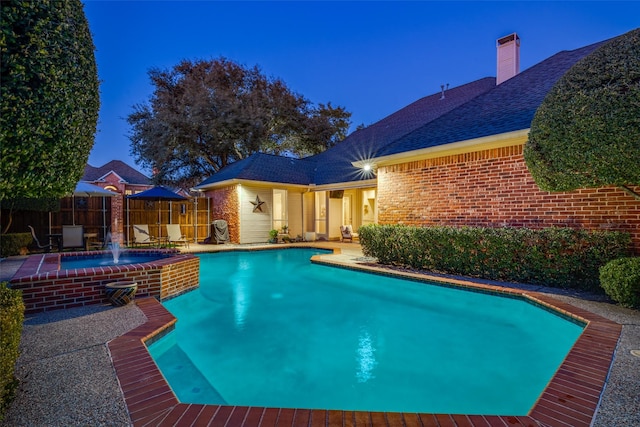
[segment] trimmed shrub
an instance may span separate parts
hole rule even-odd
[[[601,292],[599,281],[599,268],[609,261],[629,254],[631,238],[627,233],[598,231],[590,231],[562,228],[529,229],[525,228],[443,227],[414,227],[399,225],[365,225],[358,230],[364,255],[376,257],[381,264],[389,264],[444,273],[565,288],[575,288]]]
[[[0,422],[4,417],[4,413],[6,408],[13,398],[17,384],[14,374],[15,366],[19,353],[19,346],[22,329],[22,325],[24,318],[24,307],[21,291],[9,289],[5,281],[0,284],[0,350],[0,391]]]
[[[610,298],[624,306],[631,307],[640,308],[640,257],[626,257],[611,261],[604,266],[600,268],[600,280],[602,288]]]
[[[531,124],[528,140],[524,148],[524,159],[535,182],[544,191],[568,191],[581,188],[592,188],[614,185],[640,185],[640,171],[637,160],[640,155],[640,55],[640,29],[635,29],[605,43],[571,67],[551,89],[537,110]]]
[[[22,248],[27,248],[33,241],[32,237],[30,233],[13,233],[9,234],[3,234],[0,239],[0,257],[4,258],[10,256],[19,255]]]

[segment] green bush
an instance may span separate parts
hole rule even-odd
[[[608,186],[638,185],[640,181],[640,171],[637,160],[640,155],[640,55],[640,29],[635,29],[607,42],[579,61],[562,76],[549,92],[537,110],[531,124],[528,140],[524,148],[524,159],[531,174],[537,185],[544,191],[570,191],[575,189]]]
[[[0,239],[0,257],[4,258],[10,256],[15,255],[19,255],[22,248],[28,247],[33,241],[32,237],[30,233],[12,233],[10,234],[3,234]]]
[[[399,225],[365,225],[358,230],[364,255],[376,257],[381,264],[390,264],[451,274],[566,288],[573,288],[600,291],[598,269],[611,260],[628,255],[631,241],[628,233],[578,230],[566,228],[529,229],[525,228],[441,227],[414,227]]]
[[[6,408],[12,399],[17,385],[17,381],[14,375],[15,366],[19,353],[19,346],[22,329],[22,325],[24,318],[24,307],[21,291],[7,288],[7,283],[0,283],[0,350],[0,391],[0,420],[3,419]]]
[[[601,285],[608,296],[619,303],[624,306],[631,307],[640,308],[640,257],[626,257],[611,261],[604,266],[600,268],[600,277]]]

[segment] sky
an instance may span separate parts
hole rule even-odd
[[[351,132],[360,124],[370,125],[418,99],[439,92],[442,84],[454,87],[485,77],[496,75],[496,40],[515,31],[521,38],[521,72],[561,50],[571,50],[620,35],[640,26],[640,1],[372,1],[232,1],[112,1],[82,0],[96,50],[101,102],[96,140],[88,164],[98,167],[112,160],[121,160],[148,175],[130,154],[130,128],[125,118],[134,111],[134,106],[148,102],[154,91],[148,76],[149,69],[169,70],[183,59],[206,60],[223,57],[248,67],[259,66],[265,75],[283,80],[290,89],[316,104],[330,102],[351,112]]]

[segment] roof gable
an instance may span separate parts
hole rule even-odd
[[[244,180],[269,182],[286,184],[307,185],[313,182],[312,178],[316,165],[315,161],[273,155],[261,153],[255,153],[250,156],[242,160],[233,163],[227,166],[198,185],[196,188],[201,188],[212,184],[219,183],[231,180]]]
[[[115,174],[128,184],[132,184],[151,185],[152,183],[150,179],[142,173],[123,162],[119,160],[113,160],[99,167],[94,167],[87,164],[85,167],[84,174],[82,178],[83,181],[96,182],[102,181],[110,172]]]

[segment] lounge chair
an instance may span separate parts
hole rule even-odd
[[[62,249],[86,249],[85,243],[84,232],[84,227],[81,225],[62,225]]]
[[[351,225],[342,225],[340,226],[341,234],[341,239],[343,242],[347,240],[351,242],[353,242],[353,238],[358,238],[358,234],[353,232],[352,230],[353,230]]]
[[[158,240],[153,236],[150,235],[149,229],[148,225],[144,224],[145,225],[133,225],[134,237],[134,245],[148,245],[157,244]]]
[[[28,228],[30,229],[33,240],[33,242],[37,247],[39,249],[43,249],[46,251],[44,252],[49,252],[53,246],[52,244],[44,244],[44,245],[40,243],[36,235],[35,231],[33,227],[29,225]]]
[[[180,224],[166,224],[167,234],[167,239],[169,243],[178,244],[184,244],[186,248],[189,248],[189,242],[185,235],[181,231]]]

